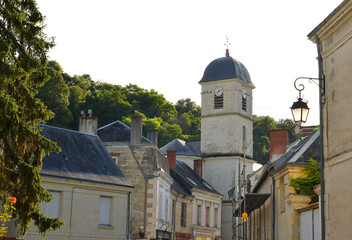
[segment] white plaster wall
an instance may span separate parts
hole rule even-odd
[[[203,166],[203,178],[220,193],[223,195],[223,200],[228,200],[228,192],[232,187],[233,177],[234,173],[238,179],[238,173],[239,159],[241,162],[241,171],[243,166],[243,159],[239,157],[219,157],[217,158],[208,158],[204,159]],[[253,172],[253,161],[247,159],[246,164],[246,175],[247,175]]]
[[[203,117],[201,124],[201,150],[202,154],[214,155],[215,154],[243,154],[242,139],[243,126],[247,127],[246,128],[246,155],[252,158],[253,154],[252,141],[253,143],[252,125],[252,121],[239,115],[218,115],[220,116]]]

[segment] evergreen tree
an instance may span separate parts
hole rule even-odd
[[[15,206],[20,235],[25,235],[32,220],[42,234],[49,230],[55,230],[63,224],[58,218],[53,219],[47,218],[40,212],[39,203],[45,201],[49,201],[51,197],[41,185],[41,178],[39,174],[42,167],[42,158],[46,153],[59,150],[55,144],[42,136],[37,125],[50,119],[53,115],[35,95],[37,87],[44,84],[46,80],[45,68],[47,61],[47,52],[54,45],[53,40],[48,38],[43,31],[44,26],[42,14],[38,10],[35,0],[18,1],[14,0],[0,0],[0,122],[0,184],[2,205],[7,203],[10,196],[18,198]]]

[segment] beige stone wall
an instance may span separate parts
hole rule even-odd
[[[289,186],[289,179],[302,175],[302,167],[286,167],[286,168],[277,173],[273,176],[275,181],[275,189],[276,187],[275,197],[276,205],[275,203],[276,223],[276,239],[300,240],[300,216],[296,209],[307,206],[310,201],[310,196],[297,195],[294,189]]]
[[[191,229],[193,218],[193,204],[194,198],[189,196],[179,195],[178,196],[175,192],[172,196],[172,198],[175,202],[175,209],[172,209],[176,212],[174,212],[175,216],[175,223],[171,220],[172,226],[175,226],[175,232],[180,233],[188,234],[192,234],[192,227]],[[181,204],[183,203],[187,204],[186,223],[186,227],[181,226]],[[172,213],[170,210],[171,215],[172,217]]]
[[[347,1],[317,29],[316,33],[321,41],[322,47],[323,66],[326,79],[326,100],[323,113],[324,119],[324,130],[325,178],[325,215],[326,239],[347,239],[346,237],[352,235],[351,221],[352,209],[346,206],[346,200],[352,198],[352,190],[348,187],[352,180],[352,176],[349,170],[352,169],[352,122],[350,121],[352,117],[352,86],[351,82],[352,76],[352,1]],[[314,36],[310,39],[314,42]]]
[[[65,223],[64,227],[54,232],[47,232],[47,239],[78,239],[82,240],[87,239],[126,239],[128,190],[127,188],[109,185],[90,183],[86,182],[60,179],[44,177],[42,182],[44,187],[50,191],[60,192],[60,218]],[[111,227],[107,227],[99,226],[99,218],[100,196],[112,197],[111,214]],[[41,237],[36,231],[36,227],[32,225],[25,239],[41,239]],[[41,203],[40,207],[45,213],[45,203]]]
[[[271,235],[272,229],[272,208],[271,210],[272,202],[272,197],[269,197],[264,204],[260,208],[253,211],[250,215],[249,229],[251,229],[252,238],[255,239],[271,239],[272,233]],[[271,194],[272,192],[272,178],[268,176],[267,175],[265,179],[256,192],[257,193],[267,193]]]
[[[252,86],[245,83],[238,79],[227,79],[229,80],[224,80],[202,84],[202,113],[201,136],[201,151],[203,154],[234,153],[243,153],[242,138],[242,129],[244,125],[246,128],[247,147],[246,154],[251,157],[252,157],[252,97]],[[220,109],[214,109],[214,89],[220,85],[224,90],[224,107]],[[242,89],[246,89],[247,95],[247,111],[242,110]]]
[[[105,147],[112,156],[118,156],[118,165],[124,175],[135,187],[131,195],[131,234],[134,239],[139,237],[139,230],[140,226],[144,226],[144,216],[146,217],[145,236],[149,238],[155,238],[158,225],[157,217],[158,211],[158,189],[159,181],[163,181],[169,189],[172,183],[168,173],[164,173],[160,168],[164,160],[168,167],[166,157],[153,145],[147,145],[137,144],[129,146],[128,144],[122,143],[105,143]],[[147,183],[142,173],[140,168],[142,168],[143,172],[147,179]]]

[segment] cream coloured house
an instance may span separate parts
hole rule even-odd
[[[320,46],[322,63],[322,70],[325,76],[325,102],[323,105],[323,123],[324,127],[323,131],[325,164],[324,177],[325,188],[324,203],[325,239],[350,239],[352,234],[352,210],[348,205],[348,200],[352,199],[352,191],[350,187],[352,180],[352,175],[350,171],[352,168],[352,125],[351,121],[352,111],[352,86],[351,82],[352,76],[352,9],[352,0],[345,0],[330,14],[308,35],[309,39]],[[317,43],[316,38],[321,42]]]
[[[312,219],[305,222],[306,229],[310,229],[310,233],[315,232],[315,236],[302,234],[301,230],[301,217],[300,212],[305,211],[304,208],[309,208],[308,204],[311,200],[310,196],[302,195],[296,192],[294,188],[290,187],[290,179],[303,175],[303,167],[308,163],[309,157],[319,161],[320,152],[319,148],[320,140],[320,130],[315,131],[304,138],[288,145],[288,130],[273,130],[270,135],[270,141],[271,145],[270,154],[272,157],[268,163],[264,165],[259,175],[252,174],[248,176],[253,184],[253,186],[250,193],[246,195],[247,199],[247,212],[249,213],[247,239],[285,239],[289,240],[312,239],[320,239],[320,225],[312,223]],[[315,212],[319,215],[319,209]]]
[[[169,163],[170,173],[174,182],[172,185],[172,227],[174,230],[174,239],[181,240],[188,240],[192,239],[197,240],[213,240],[221,238],[221,204],[222,196],[199,175],[201,173],[195,171],[184,162],[176,159],[176,151],[170,149],[167,153]]]
[[[46,216],[54,218],[59,217],[65,224],[62,228],[54,232],[48,232],[46,239],[75,239],[79,240],[88,239],[128,239],[130,213],[129,212],[130,193],[133,189],[133,187],[120,171],[100,140],[97,136],[49,126],[43,125],[41,133],[47,138],[55,142],[61,148],[61,152],[57,154],[53,153],[43,158],[43,166],[40,173],[43,178],[42,184],[53,196],[53,200],[49,203],[41,203],[41,209]],[[41,235],[36,232],[36,228],[33,225],[26,235],[25,239],[42,239]]]

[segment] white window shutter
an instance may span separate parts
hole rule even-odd
[[[48,203],[46,205],[45,215],[48,217],[52,218],[56,218],[60,217],[60,207],[61,193],[59,192],[50,192],[49,190],[49,194],[53,195],[53,199]]]
[[[159,197],[158,202],[159,200],[158,205],[158,219],[161,220],[163,219],[163,189],[159,187]]]
[[[169,194],[167,193],[165,193],[165,206],[164,204],[165,212],[165,217],[164,219],[167,223],[169,220]]]
[[[109,225],[111,224],[110,219],[111,221],[111,198],[109,197],[100,197],[100,201],[99,218],[99,224],[102,225]]]

